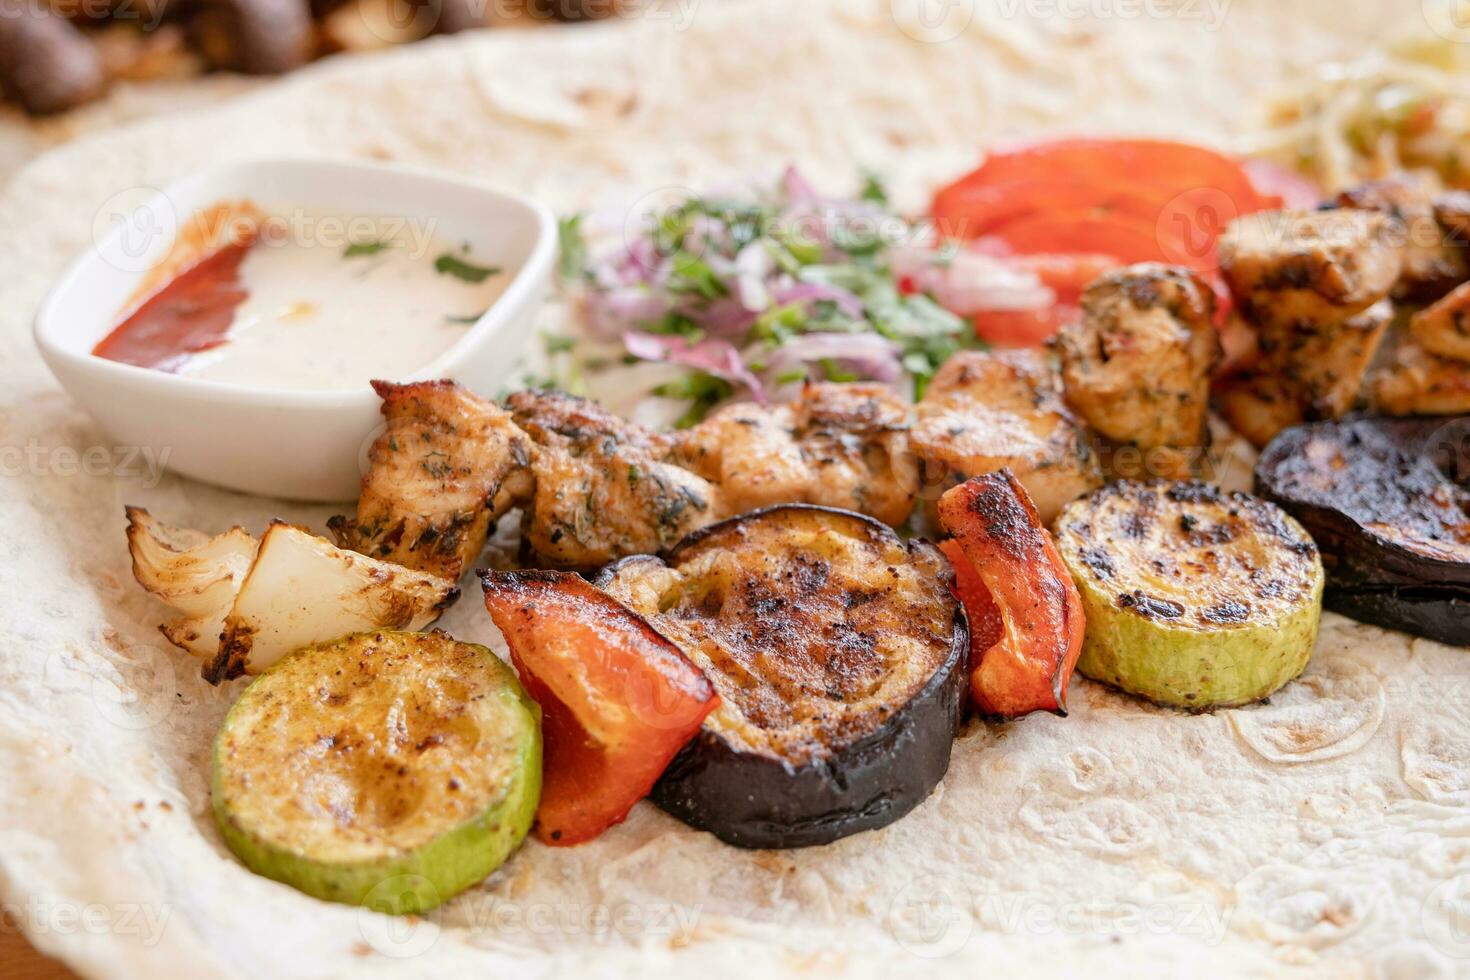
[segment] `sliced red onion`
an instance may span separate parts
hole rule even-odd
[[[824,360],[831,360],[860,377],[889,384],[896,382],[902,375],[899,346],[885,338],[872,334],[817,332],[794,337],[771,354],[767,363],[769,376],[779,376],[796,367]]]
[[[771,275],[774,265],[763,241],[755,241],[743,248],[735,259],[736,281],[736,294],[744,309],[757,313],[764,311],[770,304],[771,296],[765,280]]]
[[[818,202],[820,198],[814,187],[794,165],[789,165],[783,174],[782,187],[784,196],[788,204],[794,206],[813,204]]]
[[[817,301],[832,301],[844,315],[855,320],[860,319],[864,316],[864,305],[856,295],[847,290],[825,284],[811,283],[797,283],[775,289],[773,295],[778,304],[784,305]]]
[[[691,344],[683,337],[652,334],[640,331],[629,331],[623,335],[624,346],[632,356],[645,360],[672,363],[701,370],[746,388],[755,401],[765,403],[765,391],[761,381],[751,373],[734,346],[727,341],[710,338]]]
[[[602,291],[589,291],[584,300],[588,333],[599,340],[616,340],[629,330],[658,323],[669,313],[667,294],[639,286],[629,286]]]
[[[1043,283],[1034,271],[990,254],[968,248],[957,250],[947,262],[939,262],[939,253],[920,249],[894,249],[890,256],[891,267],[897,277],[909,277],[920,291],[930,293],[939,304],[953,313],[964,316],[983,311],[1008,311],[1044,309],[1056,304],[1056,294]]]

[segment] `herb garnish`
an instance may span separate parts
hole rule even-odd
[[[477,266],[450,253],[446,253],[439,256],[436,260],[434,266],[438,273],[451,275],[468,283],[475,284],[481,283],[491,275],[498,274],[501,270],[494,266]]]
[[[374,255],[390,247],[392,243],[384,241],[372,241],[374,242],[352,243],[347,246],[343,254],[343,258],[354,258]]]

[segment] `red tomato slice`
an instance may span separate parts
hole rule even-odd
[[[1313,209],[1322,201],[1323,195],[1320,187],[1307,177],[1265,160],[1249,158],[1242,165],[1254,188],[1262,199],[1265,207],[1282,207],[1290,209]]]
[[[940,522],[956,539],[963,558],[983,584],[1002,621],[999,639],[981,653],[980,662],[971,675],[971,695],[978,711],[1004,717],[1017,717],[1039,709],[1064,713],[1069,682],[1081,651],[1085,622],[1080,595],[1049,534],[1042,526],[1031,500],[1009,470],[979,475],[947,491],[938,502]],[[975,612],[983,624],[990,614],[982,605]]]
[[[1089,210],[1065,212],[1053,212],[1025,217],[1001,226],[992,233],[1007,242],[1017,254],[1072,252],[1097,253],[1113,256],[1123,264],[1164,260],[1165,248],[1157,223],[1125,215],[1102,215]]]
[[[594,838],[607,828],[622,821],[635,803],[644,797],[679,750],[699,729],[706,716],[719,704],[719,697],[703,673],[641,617],[575,574],[558,572],[482,572],[486,608],[507,641],[514,664],[527,691],[543,710],[544,774],[535,835],[546,844],[568,847]]]
[[[1012,261],[1017,265],[1035,272],[1044,284],[1056,294],[1059,303],[1065,305],[1076,305],[1085,289],[1097,278],[1122,264],[1115,258],[1109,255],[1085,253],[1061,254],[1042,253],[1015,257]]]
[[[1085,174],[1113,177],[1153,191],[1165,201],[1180,192],[1200,188],[1214,188],[1230,196],[1244,210],[1259,210],[1254,188],[1238,161],[1207,148],[1178,142],[1141,139],[1073,138],[1018,145],[991,153],[975,171],[950,186],[964,185],[970,187],[1049,179],[1064,183]]]
[[[1042,344],[1079,315],[1080,311],[1075,306],[1056,305],[1034,310],[999,310],[978,312],[970,318],[977,337],[996,347],[1035,347]]]
[[[960,186],[941,191],[933,201],[931,213],[940,237],[968,240],[992,233],[1001,225],[1032,214],[1091,209],[1133,216],[1147,222],[1156,221],[1170,198],[1136,182],[1091,176],[1083,173],[1066,180],[1025,180],[996,185]]]

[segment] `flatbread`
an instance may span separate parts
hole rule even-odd
[[[41,949],[94,976],[603,976],[739,977],[924,970],[935,976],[1261,974],[1423,976],[1464,971],[1470,879],[1470,671],[1465,652],[1328,617],[1308,676],[1264,705],[1194,717],[1154,708],[1078,678],[1069,719],[1037,715],[1006,725],[968,725],[943,785],[914,813],[886,829],[800,852],[739,852],[640,803],[627,823],[576,850],[527,845],[488,882],[422,920],[402,921],[316,901],[248,872],[225,851],[209,815],[206,760],[212,735],[240,682],[215,690],[155,630],[166,612],[132,583],[123,538],[123,503],[141,504],[166,521],[213,531],[279,517],[321,528],[331,509],[246,497],[161,474],[105,437],[47,374],[30,342],[29,320],[51,279],[89,240],[114,195],[226,160],[265,155],[360,156],[435,164],[537,194],[556,209],[617,206],[663,186],[714,186],[798,162],[820,186],[850,188],[861,165],[889,174],[905,204],[974,163],[981,144],[1040,132],[1137,131],[1231,145],[1252,104],[1317,63],[1353,56],[1404,16],[1399,6],[1361,0],[1116,2],[840,0],[686,4],[683,20],[651,13],[627,23],[503,35],[491,32],[318,67],[207,113],[140,124],[55,150],[19,174],[0,201],[0,365],[0,528],[0,891],[7,913]],[[443,625],[465,640],[497,641],[473,587]]]

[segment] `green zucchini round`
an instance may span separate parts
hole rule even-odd
[[[1214,486],[1198,482],[1142,484],[1124,481],[1104,487],[1066,507],[1056,522],[1059,551],[1079,586],[1086,617],[1086,632],[1078,670],[1086,676],[1163,705],[1196,711],[1247,704],[1264,698],[1301,673],[1312,655],[1320,617],[1324,576],[1316,546],[1301,526],[1273,504],[1242,493],[1226,493]]]
[[[229,712],[214,744],[212,796],[216,821],[229,848],[253,871],[321,899],[360,905],[369,900],[376,910],[399,914],[426,911],[488,875],[518,846],[531,825],[540,794],[542,745],[538,707],[523,691],[513,671],[486,648],[456,641],[446,634],[379,631],[354,634],[293,652],[255,680]]]

